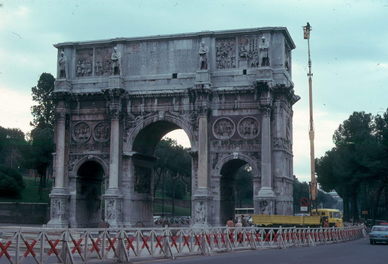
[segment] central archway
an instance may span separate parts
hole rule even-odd
[[[186,150],[174,143],[171,146],[171,141],[163,141],[167,148],[173,146],[174,150],[181,150],[177,157],[172,157],[173,153],[162,152],[167,151],[165,146],[160,147],[161,140],[168,132],[183,128],[170,120],[159,120],[152,122],[146,120],[141,127],[133,137],[132,146],[130,161],[127,160],[127,166],[131,180],[130,179],[129,189],[125,191],[123,203],[124,209],[123,211],[124,225],[129,226],[150,226],[154,224],[153,217],[154,213],[169,215],[167,212],[183,206],[187,207],[190,214],[190,199],[186,203],[180,202],[176,202],[175,198],[179,196],[182,192],[181,188],[188,187],[181,184],[182,173],[177,166],[176,168],[171,168],[171,164],[161,164],[160,160],[174,161],[178,166],[183,155],[189,156],[189,170],[188,174],[190,174],[189,193],[191,193],[191,158]],[[167,175],[160,171],[164,165],[169,166]],[[190,140],[190,135],[186,134]],[[183,194],[187,194],[186,189]]]

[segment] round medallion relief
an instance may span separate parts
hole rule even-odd
[[[238,126],[238,132],[241,137],[247,139],[252,139],[258,136],[259,132],[259,123],[257,119],[253,117],[245,117],[239,121]]]
[[[75,124],[72,131],[72,136],[74,140],[75,141],[80,143],[87,142],[89,139],[91,135],[91,131],[90,127],[87,123],[83,122],[78,122],[80,123]]]
[[[94,127],[93,134],[93,139],[98,142],[105,142],[109,140],[110,136],[110,124],[107,122],[100,122]]]
[[[212,128],[214,136],[219,139],[228,139],[232,137],[234,135],[235,131],[235,125],[233,121],[229,118],[223,117],[224,118],[220,118],[215,121]]]

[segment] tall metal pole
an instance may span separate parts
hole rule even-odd
[[[312,87],[312,78],[313,74],[311,70],[311,65],[312,65],[311,61],[310,50],[310,32],[312,29],[308,22],[307,25],[303,27],[304,31],[304,39],[307,39],[308,43],[308,63],[309,71],[307,75],[308,76],[309,86],[309,128],[310,150],[310,164],[311,170],[310,195],[312,206],[313,208],[316,204],[317,192],[317,183],[315,175],[315,164],[314,141],[314,137],[313,112]]]

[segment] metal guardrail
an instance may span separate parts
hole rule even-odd
[[[206,255],[217,252],[247,249],[274,248],[283,248],[297,246],[315,246],[321,244],[333,243],[357,239],[365,236],[364,226],[352,226],[354,227],[334,228],[269,228],[246,227],[240,228],[214,227],[204,229],[182,228],[103,229],[54,229],[20,228],[16,229],[0,228],[1,237],[0,244],[0,263],[20,264],[27,259],[38,264],[53,263],[84,263],[99,260],[129,261],[133,259],[148,257],[164,257],[173,259],[178,256],[193,255]]]

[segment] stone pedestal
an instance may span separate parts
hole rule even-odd
[[[123,81],[121,77],[119,76],[110,76],[108,80],[108,88],[111,89],[122,89],[123,87]]]
[[[71,92],[72,87],[71,82],[65,79],[57,79],[55,82],[55,91],[56,93],[61,92]]]
[[[196,84],[209,84],[210,86],[210,74],[208,70],[200,70],[196,72],[195,80]]]
[[[191,224],[192,228],[204,228],[209,227],[209,203],[209,199],[210,199],[207,188],[198,188],[192,198],[192,222]]]
[[[105,195],[103,195],[103,198],[105,202],[105,211],[104,213],[105,217],[105,221],[109,223],[109,226],[114,228],[121,227],[122,225],[122,194],[121,196],[118,189],[108,189]]]
[[[50,220],[47,224],[48,227],[55,228],[67,228],[69,225],[69,220],[68,222],[69,216],[68,217],[69,207],[69,194],[67,190],[63,188],[53,188],[51,193],[49,196],[51,201],[50,206]]]

